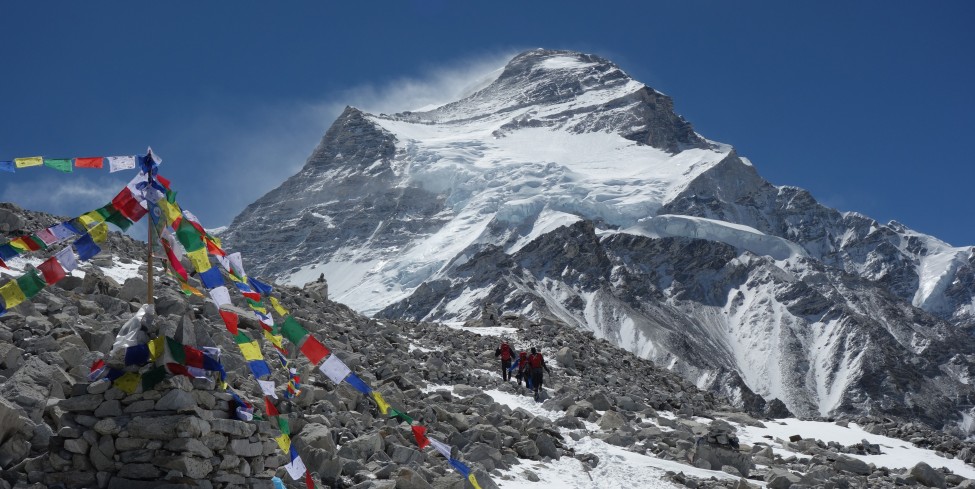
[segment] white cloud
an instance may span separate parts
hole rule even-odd
[[[70,176],[66,178],[48,178],[32,181],[28,181],[8,186],[0,195],[0,201],[12,202],[25,209],[48,212],[54,214],[69,217],[74,217],[104,205],[112,199],[125,183],[114,178],[104,176],[92,178]]]

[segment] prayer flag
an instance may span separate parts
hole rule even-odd
[[[4,171],[14,173],[16,168],[14,162],[15,161],[0,161],[0,171]]]
[[[106,222],[110,223],[114,225],[121,230],[124,231],[131,227],[134,223],[134,222],[117,210],[106,218]]]
[[[71,230],[62,223],[60,223],[50,228],[49,228],[51,232],[55,237],[58,241],[72,237],[74,234]]]
[[[17,158],[14,159],[14,163],[17,168],[24,168],[28,167],[41,166],[43,163],[43,159],[40,155],[35,157]]]
[[[22,236],[10,241],[10,244],[23,252],[30,251],[36,251],[41,249],[39,244],[33,240],[28,236]]]
[[[260,386],[262,391],[266,396],[271,398],[278,399],[275,390],[276,386],[273,380],[257,380]]]
[[[466,478],[471,474],[470,469],[464,464],[457,459],[451,458],[449,461],[450,465],[456,469],[459,472]]]
[[[8,242],[9,243],[0,244],[0,259],[9,260],[18,256],[20,253],[17,248]]]
[[[271,374],[270,368],[264,360],[256,360],[247,362],[248,366],[255,378],[260,378]]]
[[[92,364],[88,378],[89,381],[92,382],[99,378],[104,373],[106,369],[106,365],[103,359],[99,359]]]
[[[223,320],[225,324],[228,331],[232,334],[236,336],[238,333],[238,328],[239,320],[238,316],[234,313],[227,311],[218,311]]]
[[[259,345],[255,340],[250,342],[237,344],[240,350],[245,359],[249,361],[254,360],[259,360],[264,359],[260,349]]]
[[[279,335],[275,335],[270,331],[268,329],[264,329],[263,331],[265,338],[273,344],[278,350],[283,350],[283,337]]]
[[[285,467],[287,471],[293,480],[299,480],[304,473],[305,475],[306,468],[300,457],[294,447],[294,446],[291,447],[292,453],[292,461],[288,464]]]
[[[0,297],[3,297],[4,308],[11,309],[28,299],[24,295],[24,291],[20,290],[20,286],[16,280],[12,280],[0,287]]]
[[[162,366],[158,366],[148,371],[142,375],[141,384],[144,391],[151,389],[160,382],[165,379],[166,368]]]
[[[183,346],[184,360],[182,363],[188,366],[198,368],[204,368],[204,351],[185,345]]]
[[[449,460],[451,457],[452,448],[448,445],[433,438],[428,438],[432,446],[442,455]]]
[[[188,275],[180,260],[176,256],[171,245],[167,239],[160,240],[167,255],[171,267],[184,281],[188,279]]]
[[[150,354],[150,360],[153,361],[157,360],[165,354],[165,349],[166,339],[164,336],[160,336],[155,338],[148,343],[149,350]]]
[[[213,267],[201,273],[200,272],[199,277],[204,287],[208,289],[212,289],[224,285],[224,280],[222,275],[218,268]]]
[[[108,157],[110,169],[110,173],[112,173],[123,170],[134,169],[136,165],[135,164],[135,156],[112,156]]]
[[[479,485],[473,473],[472,473],[467,476],[467,477],[473,488],[474,489],[482,489]]]
[[[81,261],[86,261],[98,254],[102,250],[94,242],[91,235],[86,234],[74,242],[74,245],[77,251],[78,256]]]
[[[186,219],[181,219],[176,230],[176,236],[178,240],[188,252],[191,252],[203,249],[205,253],[205,246],[200,232],[193,226],[191,222]]]
[[[340,384],[351,371],[337,356],[333,354],[320,365],[319,370],[329,378],[336,384]]]
[[[257,291],[264,295],[270,295],[273,290],[271,286],[253,278],[249,278],[248,283]]]
[[[209,291],[209,294],[211,298],[218,307],[218,308],[226,305],[231,304],[231,299],[227,287],[223,286],[219,286]]]
[[[203,247],[194,251],[188,251],[187,256],[190,260],[196,272],[201,273],[211,268],[211,265],[206,251]]]
[[[290,313],[284,308],[282,306],[276,297],[271,296],[270,301],[273,307],[278,314],[282,316],[286,316]]]
[[[124,363],[126,366],[135,365],[143,365],[149,362],[150,352],[148,344],[129,346],[125,351]]]
[[[181,365],[186,365],[186,360],[185,351],[181,343],[172,338],[166,337],[165,340],[168,354],[170,359],[174,362]]]
[[[44,165],[59,171],[67,173],[73,171],[72,163],[71,159],[67,159],[61,158],[52,159],[44,158]]]
[[[65,271],[69,273],[78,267],[77,260],[71,247],[66,247],[57,253],[55,257]]]
[[[87,230],[104,221],[108,214],[103,215],[97,210],[91,211],[80,216],[78,218],[82,225],[82,228],[87,231]]]
[[[133,222],[137,222],[147,213],[147,209],[135,198],[130,189],[125,187],[112,199],[111,203],[120,213]]]
[[[10,269],[5,262],[1,259],[0,260],[0,267],[8,269]]]
[[[308,335],[306,339],[300,348],[301,351],[313,365],[316,365],[330,353],[330,350],[317,340],[314,336]]]
[[[413,424],[414,420],[407,414],[399,411],[394,408],[390,408],[388,415],[390,418],[394,418],[398,419],[402,422],[406,422],[408,424]]]
[[[140,380],[145,384],[145,379],[142,379],[138,373],[132,372],[127,372],[122,375],[113,381],[113,385],[120,390],[131,395],[136,391],[140,384]],[[151,384],[155,386],[155,383]]]
[[[373,391],[372,396],[378,407],[380,411],[383,415],[387,415],[390,409],[390,405],[385,400],[379,391]]]
[[[430,444],[429,440],[426,436],[426,428],[418,425],[411,426],[411,428],[417,443],[417,444],[421,450]]]
[[[93,227],[89,230],[89,234],[94,242],[98,243],[102,243],[107,239],[108,233],[108,227],[106,223],[102,222]]]
[[[38,269],[42,272],[44,279],[47,284],[52,285],[64,278],[67,275],[65,271],[58,261],[56,257],[52,257],[47,260],[38,266]]]
[[[270,401],[266,396],[265,398],[265,407],[267,416],[271,417],[275,416],[279,416],[280,413],[277,409]]]
[[[35,235],[31,235],[26,238],[34,242],[38,247],[39,250],[47,249],[47,244],[42,240],[38,237]]]
[[[43,279],[37,273],[36,269],[35,269],[16,279],[19,286],[26,298],[31,298],[41,291],[46,285]]]
[[[290,452],[291,441],[289,435],[285,434],[281,434],[281,435],[275,438],[275,440],[281,449],[284,454],[289,454]]]
[[[354,373],[350,373],[345,379],[346,384],[347,383],[364,395],[371,395],[373,392],[371,388]]]
[[[99,169],[103,168],[104,157],[82,157],[80,158],[75,158],[74,166],[80,168],[95,168]]]
[[[164,217],[165,217],[167,225],[169,225],[175,222],[177,218],[181,217],[181,212],[179,208],[175,205],[169,202],[164,199],[160,199],[157,203],[161,210]]]
[[[309,334],[292,316],[287,316],[281,326],[281,331],[283,335],[296,345],[300,345],[302,339]]]
[[[56,243],[58,240],[56,236],[52,232],[50,229],[44,229],[38,232],[34,235],[41,240],[46,246]]]

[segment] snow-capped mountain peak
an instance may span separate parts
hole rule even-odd
[[[798,415],[822,415],[878,409],[886,413],[915,415],[929,421],[957,417],[974,368],[966,355],[975,302],[975,255],[970,248],[955,248],[898,224],[882,225],[869,218],[824,207],[802,188],[773,186],[729,146],[703,139],[675,111],[669,97],[636,81],[611,62],[594,55],[566,51],[532,50],[515,57],[487,84],[466,97],[431,110],[374,116],[349,107],[327,132],[300,172],[247,208],[224,233],[235,248],[269,258],[255,271],[298,286],[325,274],[333,298],[367,314],[430,320],[461,321],[477,316],[484,303],[496,303],[505,312],[581,327],[755,408],[776,397]]]

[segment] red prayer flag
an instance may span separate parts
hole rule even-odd
[[[313,365],[316,365],[330,353],[330,350],[312,336],[308,335],[300,348],[301,352],[306,356]]]
[[[157,174],[154,178],[168,190],[171,190],[170,185],[171,184],[170,180],[169,180],[162,176]]]
[[[171,374],[178,375],[182,375],[191,378],[195,377],[187,370],[185,366],[175,363],[170,362],[165,365]]]
[[[188,276],[186,271],[179,259],[176,256],[167,240],[164,239],[160,240],[167,255],[171,267],[184,281],[188,281]]]
[[[11,241],[14,241],[20,243],[31,251],[36,251],[40,249],[40,245],[28,236],[22,236]]]
[[[8,269],[10,269],[9,268],[6,264],[1,258],[0,260],[0,267],[2,267]]]
[[[276,408],[271,402],[268,397],[265,396],[265,403],[266,413],[268,417],[274,416],[278,416],[280,414]]]
[[[232,335],[236,336],[238,333],[238,326],[239,318],[235,313],[227,311],[218,311],[224,321],[227,329]]]
[[[85,157],[81,158],[75,158],[75,167],[84,168],[95,168],[99,169],[103,168],[103,157]]]
[[[47,260],[37,267],[42,273],[45,281],[48,285],[52,285],[64,278],[67,274],[61,265],[57,260],[56,257],[52,257]]]
[[[205,238],[207,249],[209,254],[216,256],[226,256],[226,252],[221,248],[214,243],[210,238]]]
[[[243,292],[242,290],[242,295],[246,298],[250,299],[256,302],[260,302],[261,301],[261,297],[259,293],[255,292]]]
[[[126,187],[121,190],[112,200],[112,205],[128,219],[133,222],[137,222],[148,212],[133,195],[130,189]]]
[[[188,366],[198,368],[204,368],[203,357],[203,351],[184,345],[185,364]]]
[[[306,489],[315,489],[315,486],[312,478],[310,473],[311,472],[306,470],[305,475]]]
[[[411,427],[419,448],[422,449],[429,445],[430,443],[429,439],[425,436],[426,428],[419,425],[415,425]]]

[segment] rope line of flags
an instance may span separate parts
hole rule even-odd
[[[284,466],[294,481],[304,477],[308,489],[313,489],[315,484],[290,439],[291,432],[286,418],[279,413],[271,399],[278,399],[270,368],[264,358],[259,343],[240,330],[238,314],[228,309],[233,307],[222,269],[260,322],[264,337],[272,345],[288,375],[284,396],[291,397],[300,393],[300,379],[287,357],[283,342],[285,338],[337,386],[344,382],[374,402],[383,415],[407,424],[419,448],[432,447],[476,489],[480,489],[477,479],[468,466],[452,455],[453,447],[427,435],[427,428],[405,413],[396,409],[349,368],[340,358],[299,323],[272,294],[272,286],[246,276],[240,253],[229,254],[222,249],[220,239],[209,234],[194,215],[177,204],[170,182],[158,173],[159,158],[150,149],[145,156],[131,156],[132,167],[141,170],[107,205],[76,218],[0,245],[0,263],[20,255],[47,248],[76,235],[81,236],[38,267],[0,287],[0,314],[37,294],[43,287],[57,282],[78,266],[78,260],[87,261],[102,250],[96,245],[107,238],[107,222],[124,231],[147,215],[167,258],[169,274],[176,278],[185,294],[204,295],[189,283],[189,276],[181,261],[187,258],[203,288],[220,310],[220,316],[264,394],[265,413],[278,427],[281,434],[274,439],[290,461]],[[144,345],[130,345],[125,352],[125,365],[163,362],[143,374],[106,366],[101,359],[93,365],[91,379],[106,375],[121,389],[151,388],[167,374],[201,376],[209,372],[219,372],[222,384],[239,404],[238,417],[247,420],[253,419],[253,405],[240,398],[225,382],[226,373],[219,361],[219,351],[208,351],[182,345],[170,338],[159,337]],[[11,163],[16,169],[46,164],[43,157],[16,158]],[[281,317],[280,322],[274,322],[271,309]],[[220,269],[210,262],[211,255],[220,265]],[[73,158],[74,166],[86,158]],[[0,170],[4,170],[6,162],[0,162]]]

